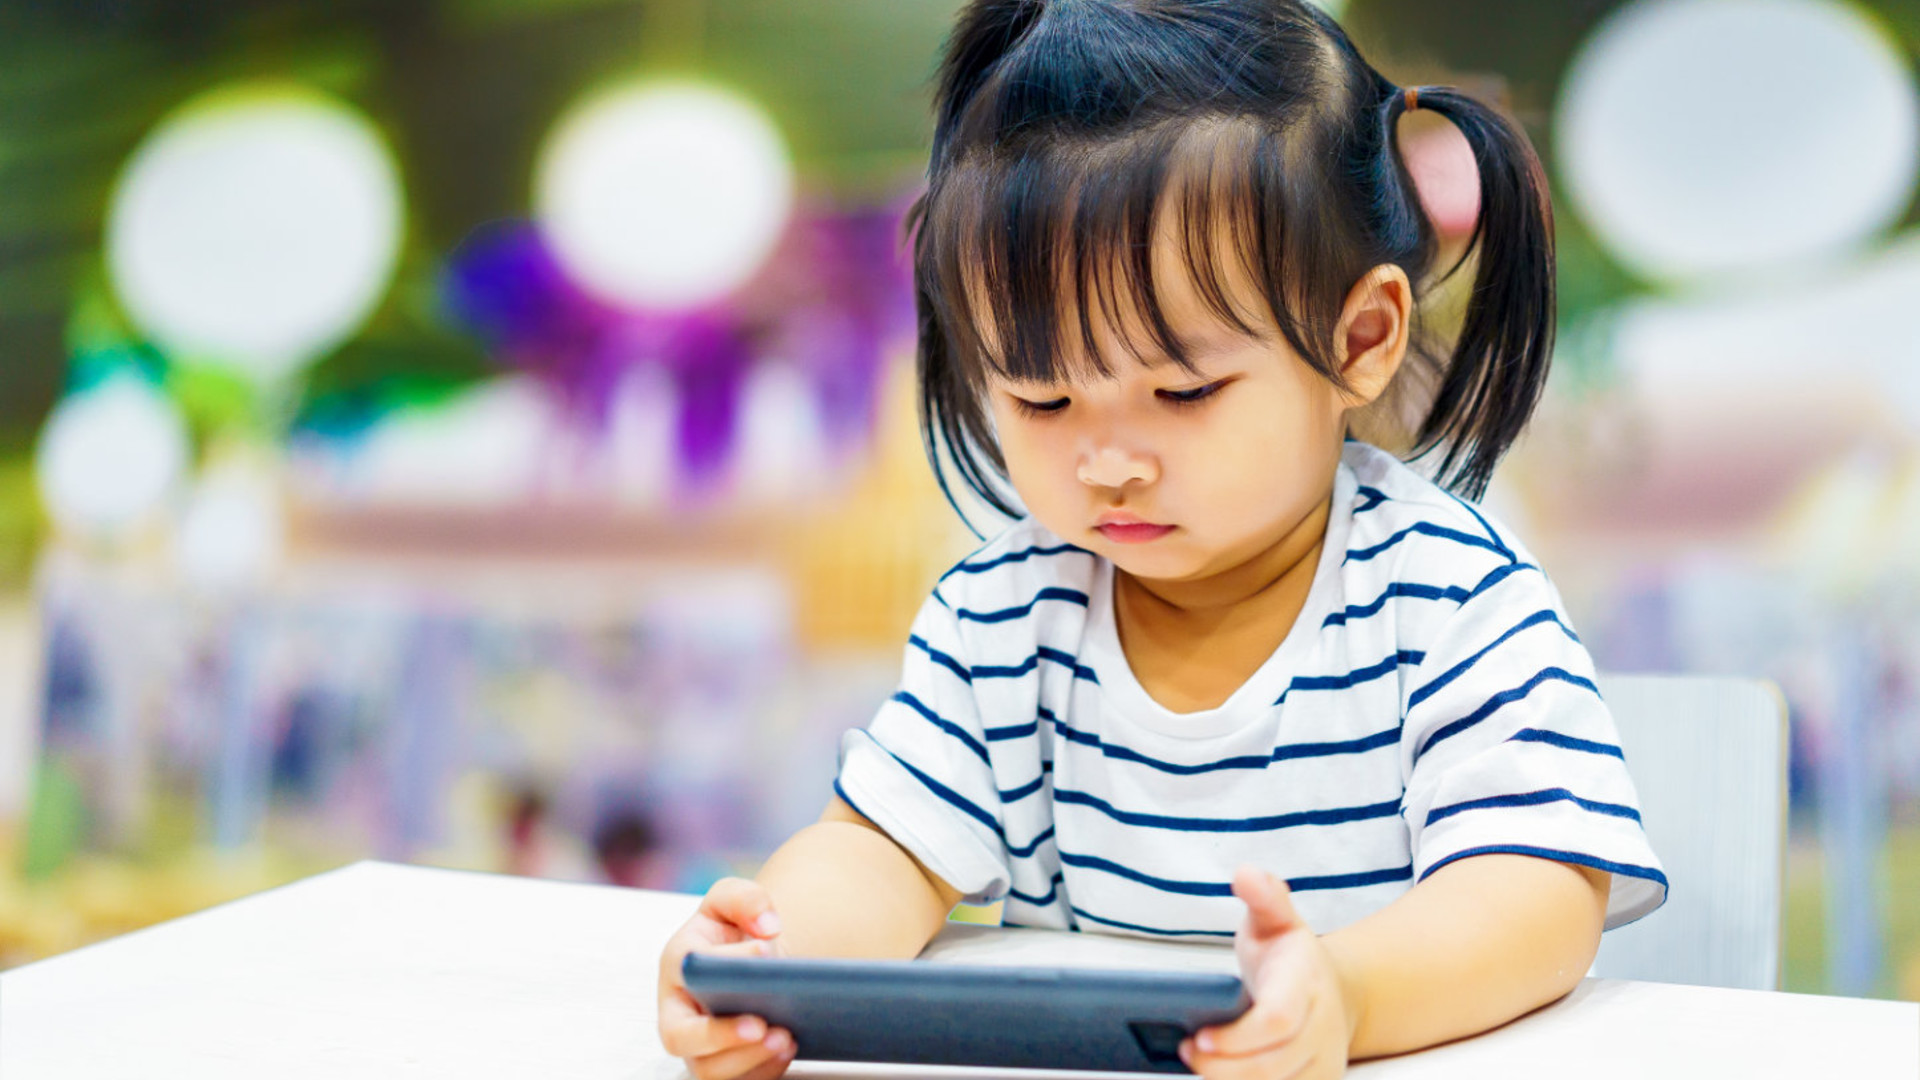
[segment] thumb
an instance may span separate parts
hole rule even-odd
[[[704,897],[700,907],[700,913],[758,938],[772,938],[780,932],[780,921],[773,908],[771,896],[766,889],[755,881],[729,877],[716,882]]]
[[[1305,925],[1292,903],[1290,890],[1286,882],[1251,865],[1242,865],[1236,872],[1233,882],[1233,892],[1248,908],[1245,933],[1254,938],[1273,938]]]

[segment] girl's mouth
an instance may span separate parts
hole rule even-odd
[[[1152,542],[1175,530],[1175,526],[1133,521],[1135,522],[1113,522],[1097,525],[1095,529],[1112,542],[1127,544]]]

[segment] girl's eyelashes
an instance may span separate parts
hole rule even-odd
[[[1157,392],[1159,396],[1177,406],[1186,406],[1198,404],[1218,391],[1230,380],[1222,379],[1196,388],[1177,390],[1161,390]]]
[[[1016,396],[1010,395],[1017,408],[1022,414],[1030,416],[1044,416],[1058,413],[1068,405],[1069,399],[1064,397],[1040,402],[1035,402]]]

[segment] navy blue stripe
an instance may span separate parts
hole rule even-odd
[[[1012,789],[1001,789],[998,793],[1003,805],[1018,801],[1040,790],[1044,783],[1047,770],[1043,769],[1042,774],[1026,784]]]
[[[1072,552],[1086,553],[1085,550],[1070,543],[1063,543],[1053,547],[1034,547],[996,557],[982,562],[972,563],[963,562],[951,568],[939,579],[944,582],[948,577],[961,573],[972,574],[981,573],[999,566],[1022,561],[1038,556],[1048,556]]]
[[[1232,892],[1230,883],[1183,881],[1156,877],[1102,858],[1074,854],[1061,850],[1058,854],[1065,865],[1104,871],[1163,891],[1185,895],[1206,896],[1231,896]],[[1410,880],[1414,869],[1410,864],[1404,867],[1344,874],[1311,876],[1287,879],[1290,890],[1297,892],[1352,888]]]
[[[1486,532],[1488,538],[1499,552],[1516,561],[1517,557],[1511,549],[1501,541],[1496,530],[1472,503],[1449,491],[1448,494],[1479,523]]]
[[[1200,935],[1233,939],[1235,931],[1201,930],[1170,930],[1125,922],[1095,915],[1076,906],[1069,905],[1070,909],[1076,917],[1109,926],[1144,933],[1166,936]]]
[[[1054,903],[1058,896],[1059,889],[1065,880],[1062,874],[1057,873],[1052,876],[1047,893],[1042,896],[1034,896],[1023,893],[1009,886],[1007,897],[1036,907],[1045,907]]]
[[[1413,692],[1408,698],[1408,709],[1413,708],[1469,670],[1491,651],[1516,635],[1532,627],[1549,621],[1558,625],[1572,637],[1571,631],[1566,628],[1556,613],[1550,610],[1541,610],[1529,616],[1475,653]]]
[[[1665,890],[1669,887],[1668,879],[1660,870],[1633,864],[1618,863],[1582,853],[1524,845],[1491,845],[1464,850],[1448,856],[1427,869],[1420,877],[1424,880],[1443,867],[1461,859],[1486,854],[1518,854],[1586,866],[1616,874],[1655,882]]]
[[[1246,755],[1193,765],[1173,763],[1146,756],[1123,746],[1104,743],[1097,735],[1075,729],[1058,720],[1050,711],[1041,708],[1039,718],[1053,724],[1057,733],[1068,741],[1095,748],[1108,758],[1136,763],[1173,775],[1193,775],[1216,771],[1239,769],[1263,769],[1278,761],[1361,753],[1396,744],[1401,736],[1397,726],[1359,739],[1329,742],[1288,744],[1277,747],[1268,755]]]
[[[1034,838],[1030,843],[1023,847],[1013,845],[1009,842],[1007,848],[1009,855],[1018,858],[1030,857],[1036,852],[1041,844],[1055,836],[1055,830],[1054,826],[1049,826]]]
[[[1641,822],[1641,815],[1634,807],[1585,799],[1575,795],[1566,788],[1551,788],[1520,794],[1494,796],[1460,802],[1431,810],[1426,817],[1426,826],[1459,813],[1477,809],[1534,806],[1561,801],[1571,802],[1586,810]]]
[[[1615,757],[1624,760],[1624,754],[1620,747],[1605,743],[1581,739],[1556,732],[1534,728],[1525,728],[1510,736],[1508,741],[1525,741],[1538,742],[1566,749]]]
[[[892,758],[938,797],[987,826],[1005,843],[1006,838],[1003,827],[995,816],[900,757],[869,734],[869,740]]]
[[[1402,734],[1397,726],[1358,739],[1329,742],[1292,744],[1276,748],[1270,758],[1275,761],[1359,753],[1397,744]]]
[[[1374,600],[1362,605],[1350,605],[1342,611],[1330,614],[1323,621],[1322,627],[1344,625],[1350,621],[1365,618],[1376,614],[1383,609],[1388,600],[1398,597],[1433,600],[1451,600],[1457,603],[1462,603],[1471,598],[1471,592],[1458,586],[1443,587],[1414,583],[1396,583],[1388,586],[1384,592]]]
[[[1418,522],[1399,531],[1384,541],[1369,548],[1348,550],[1345,557],[1346,562],[1365,561],[1393,548],[1410,535],[1421,534],[1452,541],[1467,546],[1484,549],[1511,557],[1498,544],[1478,536],[1443,527],[1429,522]]]
[[[1376,663],[1339,676],[1304,676],[1294,678],[1273,705],[1283,705],[1288,696],[1295,691],[1341,690],[1375,680],[1396,671],[1403,665],[1418,665],[1424,661],[1426,653],[1414,650],[1403,650]]]
[[[991,764],[987,749],[967,731],[958,725],[940,716],[909,692],[903,690],[895,693],[890,700],[907,705],[937,727],[955,737],[984,762]]]
[[[1023,605],[989,612],[977,612],[966,609],[954,609],[955,618],[989,624],[1007,621],[1027,616],[1038,603],[1048,600],[1058,600],[1073,603],[1083,607],[1088,605],[1088,595],[1080,591],[1061,587],[1048,587],[1039,591],[1033,600]]]
[[[1433,745],[1475,725],[1506,705],[1524,698],[1540,685],[1550,681],[1564,682],[1598,694],[1598,689],[1591,681],[1555,667],[1542,670],[1521,686],[1495,695],[1472,713],[1453,721],[1434,731],[1416,751],[1413,757],[1416,763]]]
[[[1041,660],[1060,664],[1073,670],[1075,677],[1098,683],[1097,674],[1092,668],[1079,664],[1075,655],[1055,648],[1040,646],[1035,655],[1028,658],[1020,664],[1007,666],[976,666],[970,670],[974,678],[1019,678],[1034,671]]]
[[[1183,895],[1204,896],[1231,896],[1231,887],[1229,883],[1183,881],[1156,877],[1096,856],[1084,856],[1060,850],[1059,857],[1065,865],[1107,872],[1164,891]]]
[[[917,635],[910,635],[909,645],[921,649],[936,663],[947,668],[964,681],[971,683],[973,676],[966,666],[950,655],[933,648],[926,640]]]
[[[983,734],[987,742],[1004,741],[1037,734],[1038,720],[1020,724],[985,729]]]
[[[1050,825],[1024,847],[1014,845],[1007,839],[1004,829],[994,816],[897,755],[869,734],[868,738],[937,796],[986,825],[1004,843],[1011,857],[1028,857],[1034,854],[1042,843],[1054,836],[1056,830]],[[842,790],[836,777],[836,790]]]
[[[1289,889],[1294,892],[1315,891],[1362,887],[1411,880],[1413,876],[1413,868],[1410,864],[1403,867],[1353,873],[1292,878],[1288,879]]]
[[[1472,589],[1467,598],[1469,601],[1477,597],[1513,574],[1527,570],[1539,570],[1534,564],[1515,561],[1500,567],[1489,573]]]
[[[1356,515],[1376,508],[1391,499],[1383,491],[1366,485],[1359,485],[1356,490],[1356,494],[1368,500],[1364,505],[1356,506],[1351,513]]]
[[[1055,803],[1088,806],[1123,824],[1190,832],[1245,833],[1270,831],[1306,825],[1330,825],[1395,816],[1399,811],[1399,798],[1369,805],[1304,811],[1250,818],[1217,818],[1183,817],[1121,810],[1101,798],[1085,792],[1055,788],[1054,796]]]

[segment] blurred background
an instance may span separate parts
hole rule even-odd
[[[910,286],[897,236],[924,169],[932,66],[957,0],[0,0],[0,966],[28,961],[363,857],[692,891],[756,861],[825,803],[838,737],[890,693],[908,623],[937,574],[976,543],[931,482],[912,415]],[[1788,696],[1793,744],[1786,989],[1920,999],[1920,354],[1918,0],[1328,1],[1376,63],[1400,84],[1456,83],[1498,104],[1528,127],[1556,185],[1562,298],[1560,346],[1549,398],[1488,500],[1542,555],[1604,670],[1766,676]],[[1401,134],[1429,213],[1451,238],[1468,233],[1478,205],[1471,156],[1446,124],[1416,113]]]

